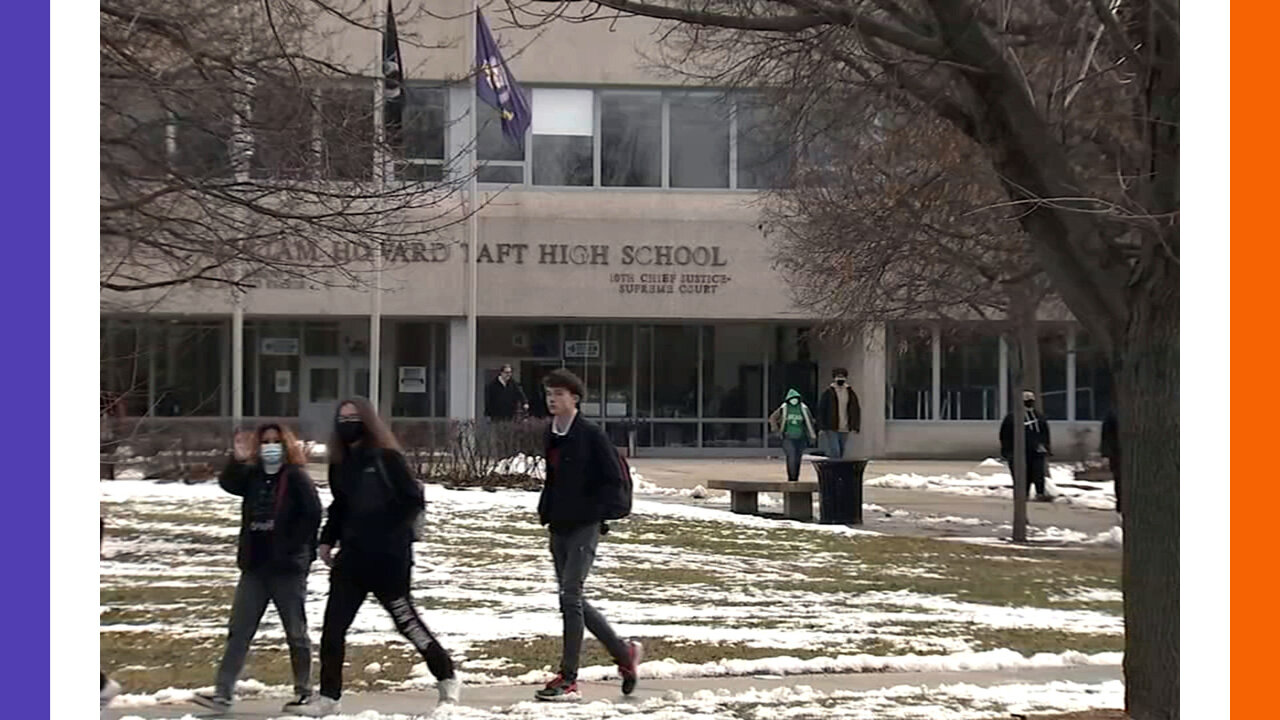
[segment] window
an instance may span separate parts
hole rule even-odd
[[[605,325],[565,325],[564,330],[564,339],[563,362],[565,367],[581,379],[586,389],[586,394],[579,407],[583,414],[595,418],[601,417],[604,410],[604,398],[602,394],[604,379],[603,375],[605,343],[604,333]]]
[[[996,329],[984,327],[949,327],[941,329],[941,420],[999,420],[1000,393],[999,371],[1000,337]]]
[[[308,89],[272,82],[260,82],[253,89],[250,127],[254,145],[250,165],[250,173],[257,178],[302,179],[308,176],[313,163],[312,98]]]
[[[111,175],[123,177],[157,177],[162,175],[167,167],[169,114],[160,101],[145,89],[103,84],[100,105],[102,164],[104,179]]]
[[[748,418],[760,420],[766,418],[764,397],[764,355],[767,344],[767,333],[761,325],[726,324],[704,328],[703,354],[703,418]]]
[[[410,86],[407,93],[407,102],[402,121],[403,145],[403,159],[397,163],[397,178],[401,180],[438,182],[442,180],[445,156],[446,112],[446,93],[442,88]]]
[[[251,321],[245,322],[244,359],[245,387],[244,408],[247,415],[261,417],[295,417],[299,416],[302,323],[291,321]]]
[[[307,356],[337,356],[341,354],[339,325],[336,323],[309,322],[305,324],[303,348]]]
[[[592,90],[537,88],[532,93],[532,144],[533,184],[547,186],[590,186],[594,184],[594,96]]]
[[[1076,420],[1102,421],[1112,406],[1111,388],[1112,378],[1106,357],[1100,348],[1094,345],[1088,333],[1078,329],[1076,336],[1076,388]]]
[[[771,122],[771,112],[764,100],[748,95],[728,103],[718,94],[610,89],[534,88],[529,91],[532,116],[531,137],[525,151],[504,137],[497,111],[482,103],[478,108],[477,126],[478,182],[515,185],[525,181],[525,162],[531,163],[531,181],[538,186],[741,189],[779,187],[792,171],[791,143],[785,140],[784,129]]]
[[[1039,339],[1041,398],[1041,406],[1047,418],[1051,420],[1067,420],[1067,334],[1064,328],[1040,329]]]
[[[101,345],[100,382],[103,412],[117,418],[146,416],[150,406],[148,398],[150,358],[148,336],[145,326],[124,320],[107,318],[100,321]]]
[[[790,148],[783,135],[784,129],[776,124],[768,108],[758,99],[742,98],[736,104],[737,156],[736,181],[739,189],[756,189],[780,187],[785,180],[788,169]]]
[[[887,349],[886,355],[888,383],[887,398],[890,419],[911,420],[932,420],[932,405],[933,329],[927,325],[894,324],[888,328],[886,341]]]
[[[323,91],[320,106],[321,136],[323,152],[321,161],[323,178],[350,181],[368,180],[373,179],[375,134],[374,111],[374,92],[372,88],[328,88]]]
[[[480,163],[477,173],[477,182],[508,184],[522,184],[524,180],[524,149],[518,146],[504,135],[501,124],[501,118],[497,110],[484,103],[477,103],[477,157]]]
[[[662,96],[657,93],[601,93],[601,185],[608,187],[660,187],[662,164]]]
[[[676,188],[729,188],[729,174],[730,125],[726,106],[711,95],[685,95],[673,97],[670,103],[670,186]]]
[[[194,101],[179,102],[173,114],[174,155],[173,166],[181,174],[196,177],[228,177],[232,172],[230,145],[233,123],[229,114],[221,114],[211,107],[202,108]]]
[[[604,368],[605,398],[604,415],[609,418],[624,418],[632,416],[635,409],[633,405],[635,397],[633,378],[633,344],[634,326],[627,324],[603,326],[605,363]]]
[[[223,327],[221,323],[166,321],[152,322],[153,342],[152,346],[155,389],[152,400],[153,414],[160,417],[214,416],[220,415],[223,386],[223,357],[226,345],[223,338]]]
[[[655,326],[653,332],[653,346],[655,354],[652,366],[652,390],[655,416],[661,418],[696,418],[698,411],[698,395],[699,361],[698,355],[699,329],[694,326]]]

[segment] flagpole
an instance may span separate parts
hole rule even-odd
[[[476,63],[479,13],[478,0],[472,0],[468,34],[469,48],[467,61],[471,71],[472,80],[469,95],[469,109],[468,118],[470,149],[468,205],[468,251],[467,255],[468,269],[467,332],[468,343],[467,408],[467,419],[474,421],[478,416],[477,410],[478,352],[477,344],[478,324],[478,217],[477,168],[478,164],[477,119],[477,86],[479,68]]]
[[[385,190],[387,162],[385,152],[386,135],[385,122],[385,40],[387,28],[387,10],[377,3],[375,12],[378,13],[376,27],[380,28],[376,52],[375,115],[376,140],[374,156],[375,162],[375,181],[378,194]],[[371,292],[368,397],[375,412],[379,412],[381,391],[380,384],[381,354],[382,272],[383,259],[382,240],[377,238],[374,249],[374,285]]]

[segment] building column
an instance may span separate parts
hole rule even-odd
[[[470,368],[468,341],[468,323],[465,317],[449,319],[448,343],[448,382],[449,386],[448,399],[448,414],[451,419],[465,419],[468,413],[467,397],[469,392],[468,373],[475,371]]]

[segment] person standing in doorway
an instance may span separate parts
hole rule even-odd
[[[268,603],[274,603],[285,631],[290,654],[296,698],[284,706],[285,713],[293,711],[310,700],[311,643],[305,613],[306,586],[309,569],[316,556],[316,537],[323,510],[316,490],[305,469],[306,458],[296,437],[286,428],[273,422],[260,426],[255,433],[237,433],[232,456],[219,477],[219,485],[228,492],[243,498],[237,554],[237,563],[241,572],[233,600],[227,641],[212,693],[195,693],[194,703],[210,709],[226,711],[233,705],[235,685]]]
[[[585,582],[594,561],[600,536],[608,531],[605,518],[619,516],[608,512],[606,505],[617,505],[625,489],[622,466],[614,446],[600,427],[579,415],[578,405],[586,392],[582,382],[568,370],[556,369],[544,379],[547,406],[553,418],[545,440],[546,475],[538,506],[539,521],[550,530],[550,548],[557,581],[563,624],[563,647],[559,673],[534,695],[541,701],[574,702],[581,698],[576,681],[585,627],[602,643],[618,665],[625,696],[635,691],[643,648],[639,642],[621,640],[603,616],[583,596]]]
[[[458,703],[461,688],[451,658],[417,613],[410,592],[415,520],[425,507],[422,485],[413,477],[392,433],[367,400],[358,397],[340,403],[329,448],[329,483],[333,498],[320,539],[319,555],[330,569],[330,589],[322,628],[320,693],[296,713],[316,717],[338,714],[342,690],[346,635],[367,595],[372,593],[391,616],[398,631],[412,643],[436,679],[440,704]]]
[[[498,375],[486,388],[485,407],[485,416],[493,421],[508,422],[524,416],[529,410],[528,400],[520,384],[514,379],[511,365],[507,364],[502,366]]]
[[[848,384],[848,370],[837,367],[832,372],[832,382],[819,399],[817,418],[817,423],[821,445],[829,458],[839,459],[844,457],[849,433],[860,433],[860,407],[857,395]]]
[[[1121,451],[1118,427],[1118,420],[1114,410],[1109,410],[1102,423],[1101,430],[1100,454],[1107,459],[1110,471],[1113,477],[1116,500],[1116,511],[1122,514]]]
[[[1048,423],[1036,408],[1035,392],[1023,391],[1023,422],[1026,439],[1026,470],[1028,495],[1034,485],[1036,493],[1035,500],[1043,502],[1051,502],[1052,498],[1046,490],[1047,458],[1051,453],[1050,432]],[[1000,430],[1001,455],[1012,470],[1014,457],[1014,412],[1004,418]]]
[[[773,431],[781,434],[786,463],[788,481],[796,483],[799,479],[803,453],[816,441],[815,425],[811,411],[803,401],[800,392],[793,388],[788,391],[784,403],[770,415],[769,422]]]

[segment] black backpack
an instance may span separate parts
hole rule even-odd
[[[412,524],[413,541],[421,541],[425,538],[426,530],[426,519],[425,502],[423,509],[419,511],[413,519]],[[380,476],[394,497],[395,491],[384,463],[382,451],[378,451],[374,456],[377,470]],[[410,475],[410,479],[421,486],[423,483]]]
[[[615,488],[615,492],[606,494],[601,505],[602,516],[604,520],[615,520],[625,518],[631,514],[632,506],[633,484],[630,466],[622,450],[617,450],[617,455],[621,470],[621,482],[620,487]]]

